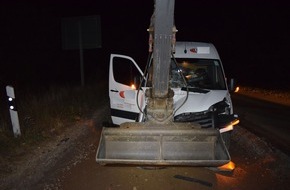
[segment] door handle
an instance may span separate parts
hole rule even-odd
[[[109,91],[113,92],[117,92],[116,93],[120,91],[112,89]]]

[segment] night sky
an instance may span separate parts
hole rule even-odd
[[[8,84],[23,86],[27,85],[80,84],[79,55],[78,50],[62,50],[61,41],[61,18],[95,15],[101,16],[102,48],[84,50],[85,76],[86,83],[97,82],[107,79],[109,55],[113,53],[127,54],[135,59],[141,66],[145,65],[148,53],[148,35],[146,30],[149,25],[150,18],[153,11],[153,0],[134,1],[130,0],[97,0],[67,1],[12,1],[1,2],[0,11],[0,83],[1,87]],[[290,5],[284,1],[260,1],[256,0],[248,1],[209,1],[175,0],[175,23],[178,30],[177,41],[200,41],[213,43],[219,51],[228,78],[234,77],[239,84],[262,87],[290,89],[290,60],[289,56],[290,46]]]

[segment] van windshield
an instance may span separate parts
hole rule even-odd
[[[186,80],[188,87],[200,88],[214,90],[225,90],[226,88],[225,82],[220,62],[218,60],[208,59],[204,59],[182,58],[176,58],[177,65],[172,58],[171,63],[170,86],[172,88],[178,88],[185,87],[184,81],[182,77]]]

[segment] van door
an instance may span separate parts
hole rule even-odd
[[[143,73],[134,60],[130,57],[122,55],[115,54],[111,54],[110,58],[109,79],[109,92],[111,111],[111,117],[113,123],[119,125],[125,122],[133,122],[140,121],[143,115],[139,113],[141,108],[142,111],[144,104],[144,93],[140,89],[139,94],[136,89],[138,89]],[[137,97],[139,102],[137,103]],[[138,105],[140,108],[139,110]]]

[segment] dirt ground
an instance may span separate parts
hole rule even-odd
[[[54,168],[67,163],[74,165],[81,160],[86,158],[91,145],[88,145],[87,138],[92,140],[90,134],[96,134],[95,126],[101,124],[96,122],[96,118],[107,118],[101,115],[108,111],[106,107],[100,109],[95,113],[93,118],[85,119],[79,121],[58,135],[48,141],[45,141],[38,145],[33,147],[28,147],[16,149],[15,153],[12,155],[1,155],[0,162],[0,189],[32,189],[32,184],[36,184],[40,180],[44,178],[55,169]]]
[[[233,190],[248,189],[289,189],[290,182],[290,158],[261,139],[246,130],[242,127],[237,127],[233,134],[232,143],[230,148],[230,152],[232,159],[236,165],[235,171],[228,173],[217,172],[213,169],[196,167],[180,167],[150,168],[115,166],[101,166],[95,163],[95,156],[102,125],[102,122],[108,120],[108,107],[97,110],[92,118],[82,120],[77,123],[50,141],[31,148],[27,152],[19,151],[12,155],[9,162],[3,163],[3,159],[0,160],[1,165],[0,176],[0,189],[90,189],[102,189],[106,190],[121,189],[131,189],[135,190],[146,189],[225,189]]]

